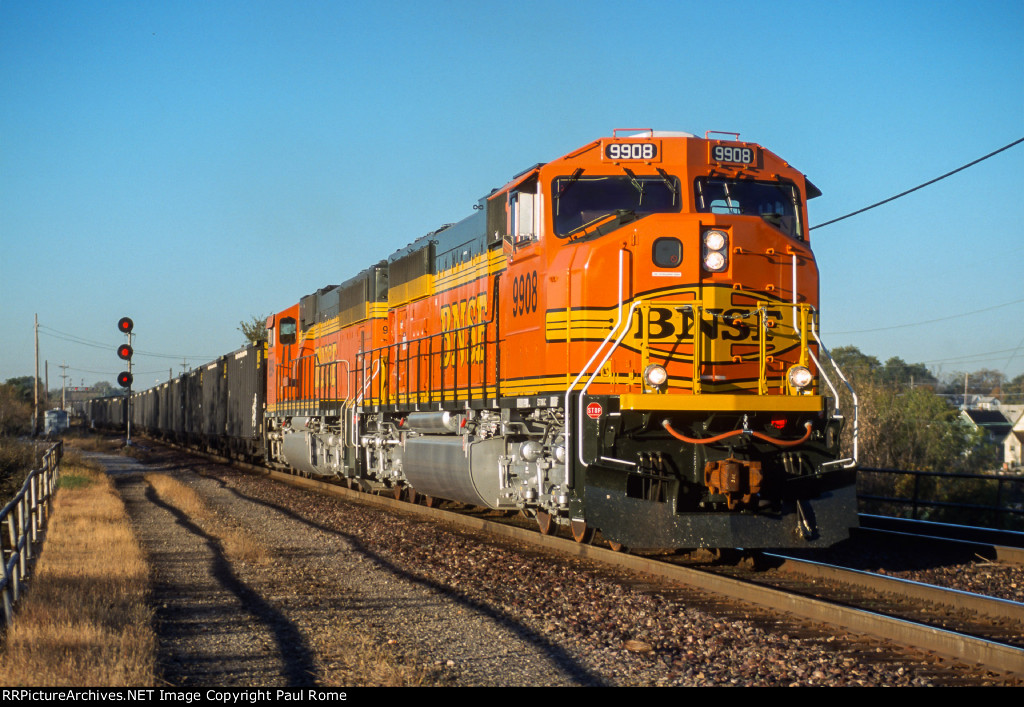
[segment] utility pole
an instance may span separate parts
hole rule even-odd
[[[66,381],[69,376],[67,376],[66,371],[68,367],[65,360],[64,364],[60,367],[62,370],[61,379],[62,377],[62,410],[66,410]]]
[[[34,329],[35,333],[35,366],[34,389],[34,398],[33,421],[32,428],[34,437],[38,436],[39,404],[39,352],[38,329],[38,315],[36,312]]]

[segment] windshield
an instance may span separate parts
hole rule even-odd
[[[794,184],[782,182],[766,182],[702,177],[695,180],[696,211],[708,213],[762,216],[764,220],[791,237],[802,239],[801,213],[799,192]]]
[[[679,179],[670,175],[638,176],[631,174],[620,176],[581,176],[578,172],[572,176],[558,177],[553,182],[553,209],[555,234],[560,237],[566,237],[614,215],[636,218],[655,213],[676,212],[680,210],[680,198]]]

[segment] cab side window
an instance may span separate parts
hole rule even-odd
[[[278,340],[280,344],[285,345],[295,344],[297,331],[295,318],[288,317],[280,320],[279,325],[279,336]]]

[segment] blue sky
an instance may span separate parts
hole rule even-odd
[[[33,314],[39,315],[41,358],[49,361],[51,388],[66,360],[73,385],[114,379],[118,371],[116,321],[126,314],[136,321],[136,388],[178,373],[184,356],[193,367],[243,344],[238,321],[282,309],[320,286],[337,283],[427,232],[468,215],[475,200],[523,169],[623,127],[735,132],[782,155],[825,192],[810,204],[812,224],[822,223],[929,180],[1024,136],[1024,0],[961,2],[522,2],[142,2],[3,0],[0,4],[0,299],[0,380],[33,373]],[[997,367],[1012,376],[1024,372],[1024,144],[910,196],[811,233],[822,275],[822,330],[830,347],[854,344],[870,355],[926,363],[941,372]]]

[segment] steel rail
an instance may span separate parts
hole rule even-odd
[[[920,543],[928,543],[952,545],[970,549],[979,557],[987,560],[1016,565],[1024,565],[1024,548],[982,542],[930,535],[923,535],[912,532],[907,532],[895,530],[860,527],[853,529],[857,535],[886,535],[902,537]]]
[[[859,513],[859,523],[861,528],[897,532],[924,538],[933,538],[943,540],[952,540],[1004,546],[1012,548],[1024,548],[1024,532],[960,525],[915,519],[911,519]]]
[[[776,568],[781,572],[790,572],[819,579],[846,584],[881,593],[890,593],[923,601],[967,610],[988,616],[1013,620],[1024,624],[1024,603],[893,577],[860,570],[799,559],[774,553],[762,553],[764,557],[781,559],[783,563]]]

